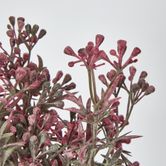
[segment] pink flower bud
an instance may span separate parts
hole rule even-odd
[[[111,82],[112,80],[115,76],[116,75],[116,71],[112,69],[111,71],[107,73],[107,77]]]
[[[94,47],[94,43],[90,41],[89,41],[86,47],[86,51],[89,53],[93,48]]]
[[[75,63],[72,61],[68,63],[69,68],[70,67],[73,67]]]
[[[42,29],[41,29],[39,33],[38,38],[39,39],[43,38],[46,34],[47,33],[46,30]]]
[[[64,49],[64,53],[71,56],[76,56],[75,52],[73,50],[70,46],[68,46]]]
[[[85,48],[82,48],[78,50],[78,54],[81,58],[85,59],[83,58],[87,57],[87,54]]]
[[[148,75],[146,71],[142,71],[140,75],[139,79],[145,79],[147,76]]]
[[[22,81],[24,79],[27,74],[27,73],[26,69],[22,67],[18,67],[15,72],[16,80],[18,82]]]
[[[139,162],[135,161],[135,162],[129,165],[130,166],[140,166]]]
[[[133,66],[132,65],[129,69],[130,75],[128,79],[131,81],[132,81],[134,77],[136,72],[136,68]]]
[[[127,46],[126,47],[127,42],[124,40],[118,40],[117,45],[118,43],[118,49],[117,47],[118,53],[120,56],[123,56],[126,50]]]
[[[24,23],[25,19],[23,17],[19,17],[17,20],[19,32],[20,31],[23,29],[24,25]]]
[[[105,85],[108,86],[107,80],[106,79],[104,75],[102,74],[100,75],[98,76],[100,77],[98,77],[101,82]]]
[[[30,56],[28,53],[24,53],[23,56],[23,60],[25,61],[29,60]]]
[[[155,87],[151,85],[152,86],[149,86],[145,92],[145,95],[148,95],[154,92],[155,91]]]
[[[112,49],[110,51],[110,55],[117,56],[116,50]]]
[[[9,37],[12,38],[14,37],[14,31],[13,30],[9,30],[6,32]]]
[[[68,83],[71,79],[71,75],[70,74],[66,74],[62,83],[62,85]]]
[[[98,48],[102,43],[104,40],[104,36],[100,34],[99,34],[97,35],[96,36],[95,43]]]
[[[14,26],[15,24],[15,17],[14,16],[10,16],[9,19],[11,25]]]
[[[63,75],[63,72],[62,71],[58,71],[55,77],[52,82],[55,84],[56,83],[60,80]]]
[[[135,47],[132,52],[131,55],[131,57],[135,57],[142,52],[141,51],[138,47]]]
[[[71,84],[65,86],[64,89],[66,90],[70,90],[75,89],[76,85],[76,84],[72,82],[73,83],[69,83]]]

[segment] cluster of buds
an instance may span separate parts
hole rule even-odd
[[[76,87],[70,74],[65,74],[61,71],[58,71],[52,80],[48,68],[44,66],[42,58],[37,56],[38,62],[36,63],[31,60],[32,50],[37,43],[47,32],[43,29],[40,30],[38,25],[25,24],[25,19],[21,17],[17,18],[10,16],[7,33],[11,49],[10,52],[6,51],[1,42],[0,45],[0,138],[0,143],[1,147],[0,156],[0,165],[37,166],[41,166],[45,165],[50,166],[77,166],[81,165],[86,166],[140,166],[138,161],[133,162],[128,159],[130,152],[124,149],[124,144],[130,144],[132,140],[141,137],[138,135],[131,135],[130,132],[122,134],[123,129],[129,124],[129,119],[135,105],[144,97],[154,92],[155,88],[146,81],[147,73],[142,71],[137,82],[135,82],[136,68],[132,65],[137,61],[137,57],[142,51],[136,46],[127,60],[123,60],[127,47],[127,43],[124,39],[117,42],[117,50],[111,49],[109,54],[99,48],[104,40],[104,36],[100,34],[96,35],[95,42],[90,41],[84,48],[79,49],[77,53],[69,46],[64,49],[64,53],[77,59],[68,63],[69,67],[72,67],[79,63],[87,69],[89,92],[89,96],[85,105],[81,96],[77,96],[77,92],[73,91]],[[110,70],[104,74],[99,74],[98,79],[104,85],[101,89],[100,95],[98,94],[95,71],[99,67],[107,64],[110,65]],[[124,100],[121,97],[121,91],[125,91],[128,98],[126,110],[126,114],[120,113],[120,103]],[[103,157],[102,163],[95,160],[98,153]],[[58,114],[63,111],[68,115],[69,119]],[[127,77],[124,71],[128,66],[129,74]],[[106,155],[101,153],[102,149],[107,149]],[[69,102],[71,103],[70,108],[65,105]],[[22,45],[26,47],[22,50]]]
[[[87,123],[86,132],[86,141],[89,141],[92,145],[92,147],[97,148],[98,153],[104,147],[109,149],[106,155],[102,155],[104,158],[103,163],[107,165],[118,165],[135,166],[139,166],[139,162],[132,162],[128,159],[127,159],[126,155],[130,155],[130,153],[124,149],[124,144],[130,144],[132,139],[141,137],[137,135],[131,135],[128,133],[121,135],[122,130],[129,124],[129,119],[132,112],[133,108],[143,97],[152,93],[156,90],[153,85],[149,85],[145,78],[147,77],[147,73],[145,71],[141,72],[139,79],[137,83],[134,82],[134,78],[136,74],[136,68],[132,65],[138,61],[137,57],[142,51],[136,46],[131,53],[131,54],[127,60],[124,60],[123,58],[127,49],[127,42],[124,40],[119,40],[117,43],[117,52],[115,49],[111,49],[108,56],[105,51],[98,49],[104,40],[104,36],[98,34],[95,39],[95,43],[91,42],[88,42],[87,47],[79,49],[77,54],[69,45],[64,49],[64,53],[70,56],[77,58],[77,60],[69,62],[68,66],[73,67],[77,63],[81,63],[81,66],[85,66],[87,70],[89,82],[90,99],[87,102],[87,107],[83,106],[81,100],[77,99],[72,96],[70,100],[78,105],[78,108],[74,107],[66,109],[74,114],[75,112],[77,118],[82,120]],[[105,62],[109,64],[111,69],[105,74],[99,74],[98,78],[104,86],[101,91],[101,95],[97,95],[95,75],[94,70],[101,65],[105,65]],[[122,90],[126,91],[128,96],[126,114],[120,114],[119,105],[123,101],[120,95]],[[88,160],[84,160],[84,165],[93,165],[93,160],[96,154],[92,153],[95,152],[87,146],[86,152],[92,155],[92,158]],[[124,71],[127,67],[129,70],[129,75],[127,80],[126,75]],[[99,138],[99,133],[103,132],[104,138],[102,139]],[[91,101],[93,104],[92,106]]]

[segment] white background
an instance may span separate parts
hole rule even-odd
[[[4,36],[5,32],[5,27],[8,21],[8,17],[12,15],[17,17],[21,16],[25,17],[27,22],[33,24],[38,24],[41,28],[45,28],[48,32],[46,37],[40,42],[34,51],[34,55],[38,54],[42,56],[45,62],[45,64],[51,71],[52,76],[54,76],[57,70],[63,69],[63,71],[73,74],[73,80],[78,84],[77,88],[83,96],[85,101],[87,94],[87,89],[86,74],[84,69],[78,66],[79,67],[70,69],[67,65],[67,62],[72,59],[64,55],[63,50],[65,46],[70,45],[76,50],[83,46],[90,40],[94,40],[95,35],[99,33],[104,35],[106,39],[103,45],[107,52],[112,48],[116,48],[116,41],[119,39],[124,39],[128,41],[128,50],[131,51],[133,47],[137,46],[141,48],[142,52],[139,57],[139,61],[137,65],[138,71],[147,70],[149,74],[148,80],[156,86],[156,93],[146,98],[141,102],[136,107],[132,116],[130,130],[135,134],[143,135],[144,137],[132,142],[132,144],[127,149],[132,151],[133,157],[132,159],[140,161],[141,166],[165,166],[166,156],[165,148],[166,150],[166,133],[165,129],[166,123],[166,113],[164,101],[166,98],[166,93],[164,85],[166,85],[166,77],[164,73],[166,65],[166,4],[164,0],[81,0],[44,0],[14,0],[0,0],[0,40],[7,44],[7,40]],[[107,71],[102,68],[102,73]]]

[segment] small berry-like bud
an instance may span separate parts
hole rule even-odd
[[[116,75],[116,71],[112,69],[111,71],[107,73],[107,77],[111,82],[112,80],[115,76]]]
[[[132,81],[134,77],[136,72],[136,68],[133,66],[132,65],[129,69],[130,74],[129,79],[131,81]]]
[[[76,85],[76,84],[72,82],[73,83],[69,83],[71,84],[65,86],[64,89],[66,90],[70,90],[75,89]]]
[[[124,40],[118,40],[117,45],[118,43],[118,49],[117,47],[118,53],[120,56],[123,56],[127,48],[126,44],[128,43]]]
[[[26,69],[22,67],[18,67],[16,71],[15,72],[16,77],[16,81],[19,82],[23,80],[27,74],[27,73]]]
[[[152,86],[149,86],[145,92],[145,95],[148,95],[154,92],[155,91],[155,87],[151,85]]]
[[[141,50],[137,47],[135,47],[132,52],[131,55],[131,57],[134,57],[141,53]]]
[[[143,79],[141,78],[145,79],[147,76],[148,75],[146,71],[142,71],[140,75],[139,79]]]
[[[14,26],[15,24],[15,17],[14,16],[10,16],[9,19],[11,25]]]
[[[30,56],[29,55],[28,53],[24,53],[23,56],[23,60],[26,61],[28,60]]]
[[[30,34],[31,32],[31,25],[29,24],[28,23],[25,27],[27,33]]]
[[[69,46],[68,46],[64,49],[64,53],[68,55],[75,56],[76,55],[72,48]]]
[[[73,67],[75,63],[72,61],[68,63],[69,68],[70,67]]]
[[[24,25],[24,23],[25,19],[23,17],[19,17],[17,20],[19,32],[20,31],[23,29]]]
[[[116,50],[112,49],[110,51],[110,55],[116,56],[117,55]]]
[[[42,29],[43,30],[40,30],[38,37],[38,39],[40,39],[46,35],[46,30]]]
[[[39,26],[35,24],[32,29],[31,32],[34,36],[38,31],[39,29]]]
[[[68,83],[71,79],[71,75],[70,74],[66,74],[62,83],[62,85]]]
[[[107,80],[106,79],[104,75],[102,74],[100,75],[98,76],[100,77],[98,77],[101,82],[105,85],[108,86]]]
[[[54,84],[58,82],[61,78],[63,76],[63,72],[62,71],[58,71],[54,79],[53,78],[53,82]]]
[[[96,38],[95,43],[98,48],[102,43],[104,40],[104,36],[100,34],[96,35]]]
[[[13,30],[9,30],[6,32],[9,37],[12,38],[14,37],[14,31]]]

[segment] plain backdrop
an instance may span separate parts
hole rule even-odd
[[[142,51],[139,57],[139,61],[137,65],[138,71],[147,70],[149,74],[148,81],[156,86],[156,91],[154,94],[146,98],[136,106],[131,119],[131,124],[129,130],[133,130],[133,134],[143,135],[143,137],[132,142],[133,143],[125,148],[131,150],[133,155],[132,160],[139,160],[142,166],[165,166],[166,160],[166,127],[166,114],[165,105],[166,93],[165,89],[166,83],[166,75],[164,74],[166,66],[166,2],[163,0],[81,0],[27,0],[29,1],[21,0],[0,0],[0,40],[7,46],[7,38],[4,36],[6,25],[8,21],[8,17],[12,15],[17,17],[22,16],[26,18],[26,22],[32,24],[38,24],[42,28],[44,28],[48,31],[46,37],[41,40],[33,52],[35,61],[37,54],[41,55],[45,62],[45,64],[50,70],[53,77],[57,71],[63,69],[63,71],[73,74],[73,80],[78,84],[77,87],[82,95],[84,100],[88,96],[87,85],[87,78],[85,70],[79,66],[76,68],[70,68],[66,65],[71,58],[64,55],[63,50],[65,46],[70,45],[76,50],[82,47],[84,47],[89,40],[94,40],[96,34],[100,33],[105,36],[105,41],[102,47],[108,52],[112,48],[116,48],[116,43],[118,39],[124,39],[128,41],[128,53],[136,46],[140,47]],[[103,68],[101,68],[101,74],[107,71]]]

